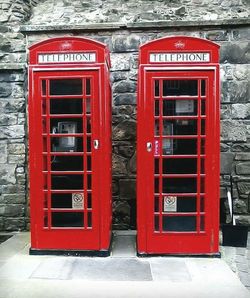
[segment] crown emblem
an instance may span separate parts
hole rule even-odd
[[[185,47],[185,43],[180,40],[178,41],[174,44],[176,48],[181,49],[183,49]]]
[[[63,43],[61,47],[62,47],[63,50],[66,50],[71,48],[72,44],[69,42],[67,41]]]

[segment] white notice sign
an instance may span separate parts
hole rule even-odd
[[[84,209],[84,194],[82,193],[72,193],[72,209]]]
[[[188,62],[198,63],[201,62],[210,62],[210,53],[206,52],[191,52],[189,53],[185,52],[173,53],[169,53],[165,52],[167,53],[151,53],[150,56],[150,62],[153,63],[157,62],[158,63],[169,63]]]
[[[76,52],[78,53],[63,53],[43,54],[38,54],[38,63],[71,63],[90,62],[96,62],[96,53],[80,52]]]
[[[164,212],[176,212],[177,210],[177,197],[175,196],[164,196]]]

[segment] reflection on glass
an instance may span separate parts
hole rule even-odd
[[[160,216],[156,215],[154,217],[154,225],[155,231],[159,231],[159,217]]]
[[[83,152],[83,139],[80,137],[57,137],[55,132],[55,136],[51,137],[51,152]],[[48,149],[44,150],[46,152],[47,150]]]
[[[184,119],[180,120],[165,120],[164,118],[163,123],[163,129],[162,134],[163,136],[174,135],[197,135],[197,120]]]
[[[181,155],[188,154],[192,155],[193,154],[197,154],[197,139],[169,139],[165,138],[164,140],[163,138],[163,143],[162,154],[165,155]]]
[[[51,159],[51,170],[54,171],[82,171],[83,169],[83,156],[52,156]]]
[[[165,100],[167,99],[163,100],[163,116],[175,116],[186,115],[193,116],[197,115],[197,100]]]

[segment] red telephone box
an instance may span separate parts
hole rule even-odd
[[[103,44],[89,39],[72,37],[50,39],[36,44],[30,47],[29,58],[29,140],[30,190],[31,225],[31,253],[60,253],[65,251],[73,253],[108,255],[110,243],[111,229],[111,108],[111,98],[109,77],[110,59],[107,47]]]
[[[177,36],[164,38],[147,43],[140,47],[139,68],[138,103],[137,177],[138,243],[138,254],[173,254],[214,255],[218,254],[219,212],[219,119],[219,46],[207,40],[191,37]]]

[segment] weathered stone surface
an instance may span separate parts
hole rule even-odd
[[[232,36],[234,40],[250,40],[250,30],[247,26],[247,28],[238,28],[232,31]]]
[[[114,93],[131,93],[135,92],[136,88],[136,86],[135,82],[126,80],[126,81],[123,80],[116,84],[113,88]]]
[[[227,152],[230,148],[230,146],[228,144],[222,143],[220,145],[220,151],[223,152]]]
[[[239,193],[243,195],[249,195],[250,193],[250,180],[249,182],[241,181],[242,182],[238,182],[237,184],[238,190],[239,188]]]
[[[227,81],[222,83],[222,102],[225,103],[231,102],[234,103],[245,103],[249,101],[250,91],[250,89],[249,82],[241,81],[238,82],[234,81]]]
[[[248,215],[239,215],[241,216],[237,216],[236,219],[236,224],[247,225],[249,226],[250,224],[250,216]]]
[[[18,144],[20,143],[16,144],[15,143],[13,144],[8,144],[8,152],[9,154],[20,155],[25,153],[25,144]]]
[[[140,45],[140,37],[136,35],[131,35],[127,36],[114,36],[112,41],[113,47],[113,51],[119,53],[119,52],[138,51],[138,49]]]
[[[250,63],[250,58],[248,54],[249,50],[249,45],[247,42],[235,43],[224,42],[221,44],[220,55],[220,62],[223,63],[227,62],[230,63],[242,64],[245,63]]]
[[[17,194],[3,194],[2,197],[2,203],[11,204],[23,204],[27,201],[26,200],[24,192],[23,194],[19,194],[15,193]]]
[[[129,170],[132,174],[136,174],[137,169],[136,158],[136,151],[130,160],[128,166],[129,164]]]
[[[235,158],[235,160],[250,160],[250,153],[240,152],[242,153],[236,153]]]
[[[113,224],[114,228],[125,229],[126,229],[129,227],[130,221],[130,213],[131,211],[129,203],[125,200],[121,201],[122,200],[115,200],[113,203],[113,213],[114,215],[113,220]]]
[[[10,84],[5,83],[1,82],[0,85],[0,97],[7,97],[11,95],[12,93],[12,89],[10,85]]]
[[[126,159],[118,155],[114,154],[112,156],[112,171],[113,175],[126,175],[127,173],[126,165],[125,163]]]
[[[245,119],[250,117],[250,103],[246,104],[232,104],[232,117],[235,118],[241,119]]]
[[[136,122],[132,120],[124,120],[124,121],[118,124],[113,130],[113,140],[135,140],[136,134]]]
[[[15,165],[4,164],[6,165],[1,165],[0,170],[0,184],[15,184],[16,180],[15,175]]]
[[[13,125],[17,124],[17,115],[15,114],[2,114],[4,115],[0,115],[0,125],[5,126]]]
[[[232,145],[232,151],[237,152],[250,152],[250,143],[236,143]]]
[[[7,143],[0,142],[0,163],[6,163],[7,161]]]
[[[136,105],[136,95],[132,93],[123,93],[125,94],[120,94],[116,96],[115,95],[114,101],[115,105]]]
[[[6,217],[16,217],[23,216],[24,214],[24,207],[23,205],[9,204],[8,205],[0,206],[0,215],[2,215]]]
[[[250,175],[250,162],[243,162],[236,164],[236,173],[240,175]]]
[[[245,80],[247,80],[249,77],[250,72],[249,67],[249,65],[242,65],[238,64],[234,66],[233,75],[235,79],[240,81]]]
[[[5,221],[5,230],[7,231],[11,231],[24,230],[25,228],[25,219],[23,218],[6,218]]]
[[[227,41],[229,38],[228,32],[223,30],[224,31],[213,31],[207,32],[205,36],[206,36],[206,38],[211,40],[214,41]]]
[[[131,179],[122,179],[119,181],[120,197],[122,199],[132,199],[136,197],[136,181]]]
[[[233,153],[227,152],[229,153],[221,153],[220,158],[221,156],[221,168],[220,170],[221,174],[231,174],[231,173],[233,169],[233,162],[235,154]]]
[[[221,137],[223,141],[246,141],[247,139],[247,129],[245,125],[242,122],[234,120],[225,120],[221,121]]]
[[[0,100],[0,110],[4,112],[4,113],[19,112],[24,112],[25,110],[25,100],[23,99],[16,99],[14,100],[7,100],[9,101],[4,100]]]
[[[236,199],[235,199],[233,203],[234,212],[237,214],[246,214],[248,212],[248,208],[246,200]]]
[[[128,54],[118,54],[114,53],[114,54],[111,53],[112,66],[111,71],[126,71],[130,70],[130,63],[129,59],[130,55]]]
[[[133,145],[123,145],[119,146],[118,150],[119,154],[125,157],[131,157],[133,154],[135,150],[135,149]]]
[[[227,104],[223,104],[222,103],[220,112],[221,114],[221,119],[228,119],[232,118],[232,108],[230,104],[226,105]]]
[[[115,71],[117,72],[112,72],[111,75],[111,82],[117,82],[122,80],[126,80],[127,78],[127,72],[123,71]]]
[[[24,127],[23,125],[14,125],[10,126],[4,126],[0,127],[0,138],[4,139],[5,138],[23,138],[25,134]]]
[[[119,191],[119,185],[117,180],[113,180],[112,183],[112,193],[113,195],[117,195]]]

